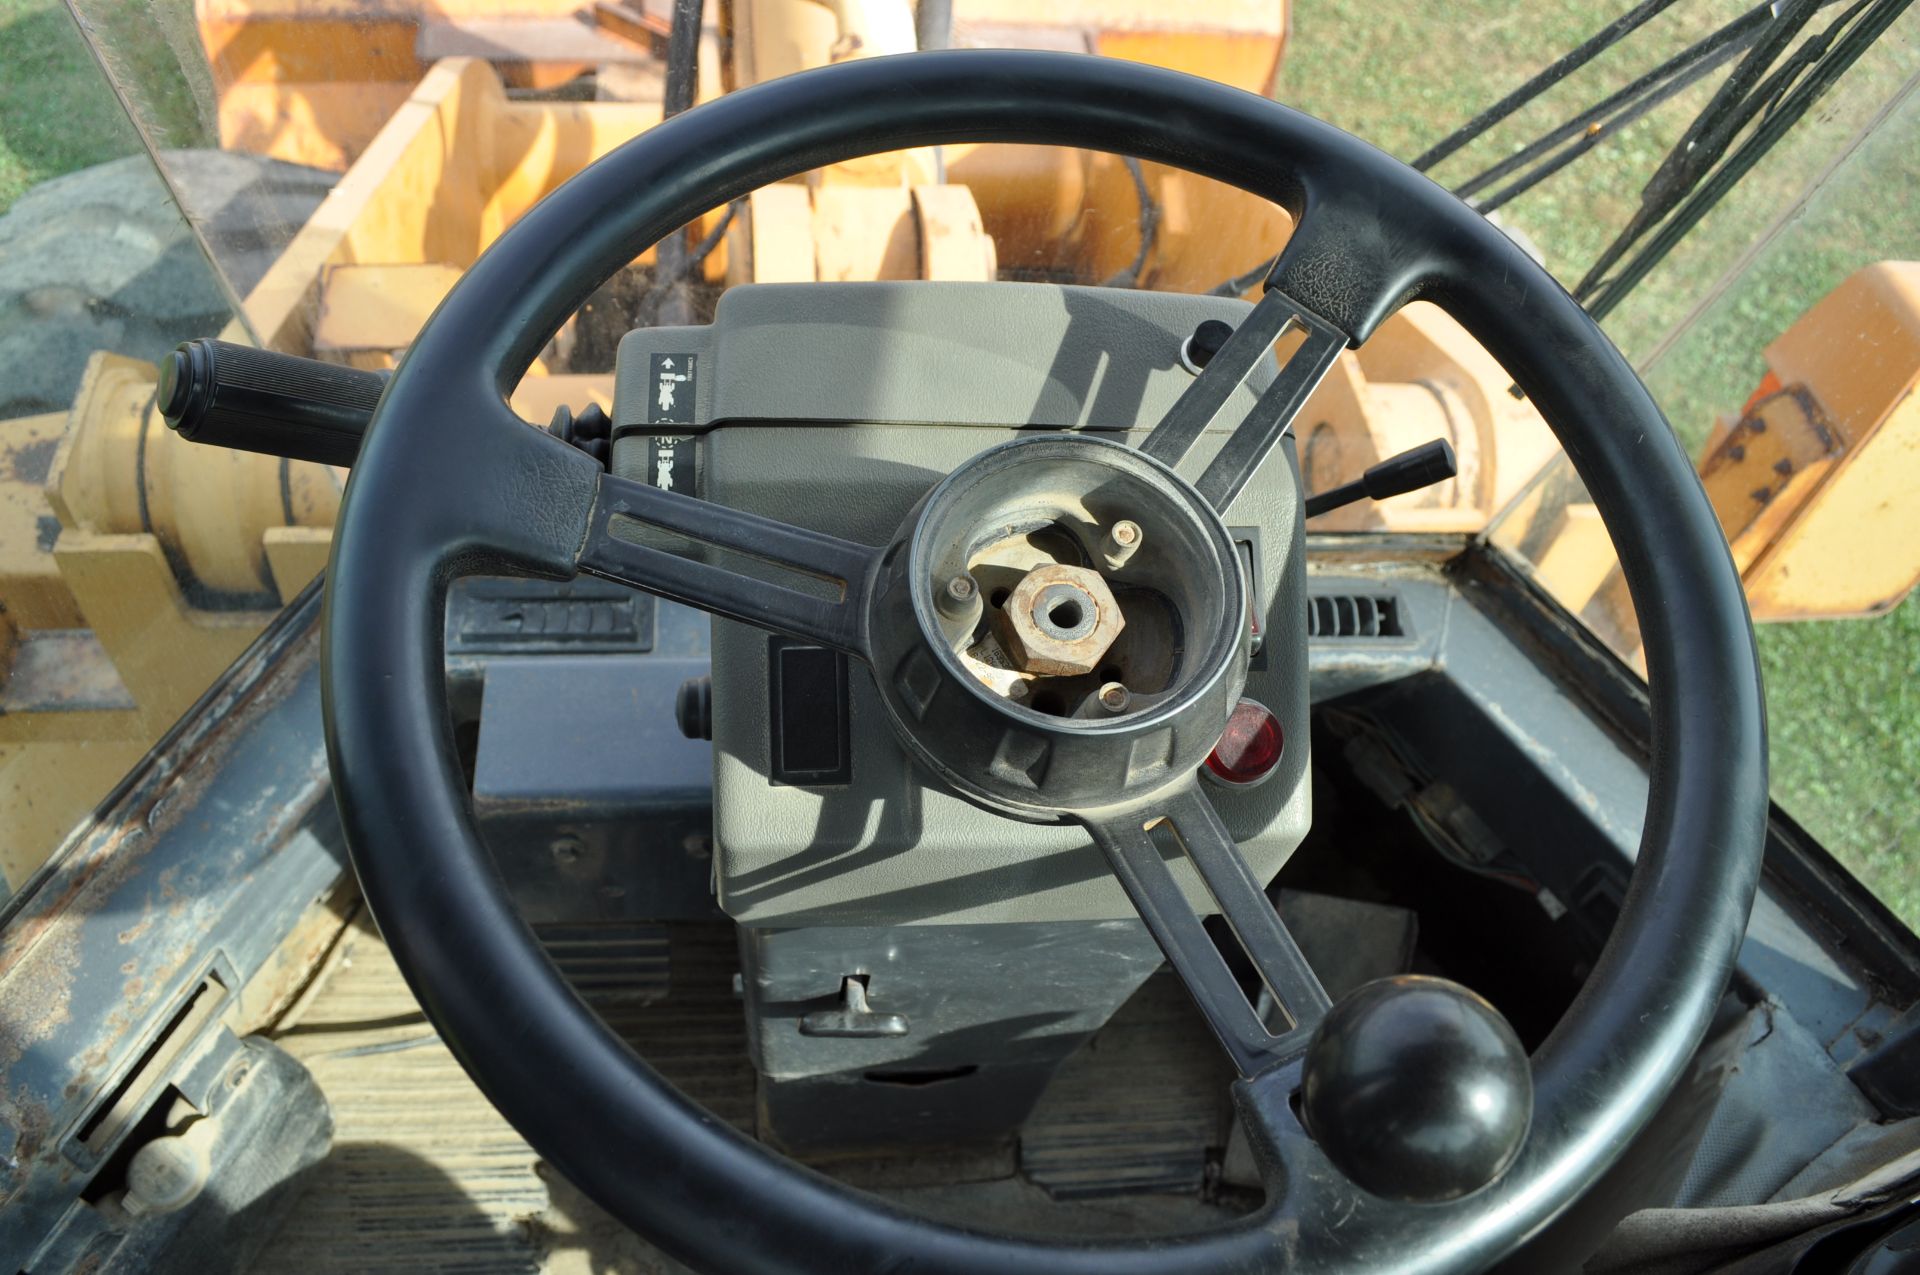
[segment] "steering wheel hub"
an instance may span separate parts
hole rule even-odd
[[[870,624],[872,664],[893,722],[905,742],[946,783],[990,808],[1018,817],[1056,821],[1064,809],[1093,810],[1128,801],[1192,774],[1217,740],[1244,681],[1249,648],[1244,584],[1235,551],[1219,517],[1189,484],[1142,452],[1090,434],[1035,434],[989,449],[950,474],[909,517],[897,552],[883,555]],[[1105,568],[1103,546],[1121,522],[1131,523],[1139,547],[1118,570]],[[957,574],[976,579],[975,605],[959,615],[941,603]],[[1118,682],[1125,700],[1107,690]]]

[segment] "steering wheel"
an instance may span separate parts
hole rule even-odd
[[[458,283],[410,348],[382,399],[345,493],[325,593],[324,703],[329,758],[352,857],[375,916],[423,1007],[479,1086],[540,1154],[623,1222],[688,1263],[715,1270],[1098,1273],[1271,1269],[1439,1271],[1478,1268],[1510,1252],[1579,1197],[1637,1134],[1681,1077],[1727,984],[1757,883],[1766,805],[1765,722],[1751,624],[1720,528],[1672,431],[1623,358],[1555,280],[1488,222],[1418,173],[1332,127],[1244,91],[1133,63],[1035,52],[955,51],[848,62],[738,91],[649,130],[568,182],[509,230]],[[442,624],[448,580],[478,571],[562,578],[588,571],[749,623],[830,643],[871,664],[898,733],[937,780],[1007,817],[1084,823],[1239,1069],[1234,1098],[1267,1184],[1264,1208],[1217,1231],[1131,1245],[993,1235],[934,1223],[787,1161],[692,1106],[607,1030],[554,971],[490,867],[465,794],[445,697]],[[1642,844],[1614,933],[1575,1003],[1529,1061],[1491,1006],[1438,979],[1376,983],[1332,1007],[1192,778],[1235,704],[1248,667],[1243,586],[1219,513],[1264,460],[1333,356],[1415,297],[1439,302],[1497,357],[1554,428],[1611,532],[1642,628],[1652,701],[1652,778]],[[548,338],[602,279],[699,214],[771,181],[877,151],[965,141],[1057,144],[1135,155],[1221,180],[1288,207],[1297,222],[1263,298],[1138,450],[1072,432],[1030,435],[985,451],[931,491],[890,545],[875,549],[619,478],[511,413],[506,397]],[[1071,499],[1117,489],[1135,511],[1190,634],[1179,676],[1163,696],[1112,719],[1051,718],[991,693],[954,661],[949,629],[969,599],[940,597],[970,522],[1036,499],[1036,474]],[[1269,1032],[1230,975],[1154,841],[1171,827],[1292,1026]],[[1173,473],[1209,421],[1287,327],[1306,339],[1195,483]],[[632,522],[833,586],[783,585],[678,555],[622,528]],[[1268,641],[1305,642],[1304,624],[1283,617]]]

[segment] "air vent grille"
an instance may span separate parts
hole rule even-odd
[[[1395,638],[1405,636],[1398,599],[1391,595],[1369,594],[1327,594],[1311,596],[1309,600],[1308,633],[1310,638],[1338,639]]]

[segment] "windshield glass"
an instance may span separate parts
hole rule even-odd
[[[1730,197],[1718,221],[1688,240],[1607,327],[1635,364],[1700,471],[1748,590],[1768,693],[1773,796],[1911,925],[1920,919],[1920,609],[1909,593],[1920,570],[1920,507],[1912,483],[1920,431],[1920,208],[1903,195],[1920,183],[1920,29],[1910,16],[1891,30],[1798,138],[1782,145],[1778,172],[1763,169]],[[1609,542],[1567,458],[1559,454],[1494,523],[1488,535],[1531,568],[1537,580],[1641,672],[1638,627]]]
[[[508,225],[575,172],[682,106],[810,66],[938,44],[1051,48],[1152,61],[1279,97],[1407,159],[1488,212],[1588,306],[1643,374],[1701,469],[1751,589],[1770,686],[1776,794],[1909,922],[1920,921],[1912,858],[1920,844],[1920,613],[1903,601],[1919,567],[1911,388],[1920,372],[1920,217],[1907,195],[1920,175],[1920,18],[1890,4],[1588,3],[1550,7],[1254,2],[1209,6],[1204,19],[1146,0],[1078,4],[1045,14],[997,0],[956,0],[950,29],[916,21],[910,5],[708,4],[693,58],[675,63],[666,3],[270,3],[265,0],[0,0],[0,450],[4,450],[0,816],[14,889],[324,563],[345,470],[184,444],[158,417],[158,364],[179,341],[214,336],[371,372],[389,370],[457,278]],[[1291,228],[1284,211],[1214,183],[1120,157],[1027,147],[952,146],[841,164],[715,210],[608,282],[547,347],[513,398],[532,422],[612,407],[614,346],[632,326],[707,322],[723,290],[747,282],[926,278],[1023,280],[1252,296]],[[1499,365],[1438,308],[1414,304],[1337,363],[1298,421],[1306,488],[1325,491],[1404,450],[1442,437],[1457,457],[1454,478],[1384,502],[1358,502],[1314,520],[1309,531],[1488,535],[1631,664],[1639,643],[1608,540],[1550,432]]]

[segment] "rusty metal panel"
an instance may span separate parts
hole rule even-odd
[[[130,1078],[161,1051],[195,1052],[203,1033],[220,1032],[251,975],[263,968],[309,907],[339,880],[345,867],[321,741],[317,643],[318,594],[313,590],[275,622],[0,915],[0,1262],[23,1268],[49,1228],[81,1198],[98,1166],[109,1163],[131,1121],[107,1137],[100,1116],[118,1104],[147,1100],[125,1089]],[[217,1002],[197,1024],[184,1011],[211,987]]]

